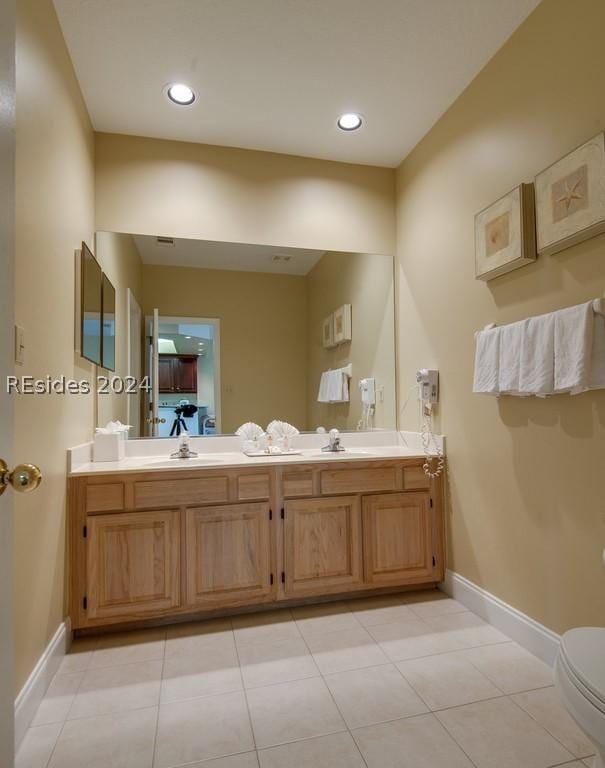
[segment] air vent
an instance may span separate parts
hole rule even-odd
[[[156,241],[157,245],[165,247],[174,247],[175,243],[173,238],[165,237],[156,237]]]
[[[275,262],[287,262],[291,261],[292,257],[290,254],[276,254],[272,256],[272,261]]]

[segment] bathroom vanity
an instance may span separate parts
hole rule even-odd
[[[332,596],[434,584],[444,577],[444,532],[442,478],[430,481],[422,469],[423,457],[408,448],[395,446],[327,455],[311,449],[298,456],[251,458],[236,453],[208,454],[191,463],[153,457],[128,458],[114,465],[86,464],[69,473],[69,490],[72,628],[80,629],[236,611],[255,606],[309,602]]]

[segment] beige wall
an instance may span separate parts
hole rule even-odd
[[[220,350],[222,433],[232,433],[242,423],[253,420],[265,427],[272,418],[282,419],[302,428],[306,421],[306,298],[305,277],[249,272],[143,265],[143,310],[148,315],[157,306],[162,316],[220,318]]]
[[[395,232],[394,190],[395,172],[390,169],[331,162],[263,152],[110,134],[96,134],[96,223],[98,229],[111,231],[318,249],[393,253]]]
[[[110,377],[115,376],[124,377],[128,375],[128,287],[140,306],[142,302],[142,263],[132,235],[107,232],[96,232],[96,256],[102,268],[116,289],[116,369],[114,373],[100,368],[98,374]],[[109,420],[119,420],[123,423],[127,423],[127,398],[133,395],[109,393],[97,396],[97,425],[104,426]]]
[[[377,388],[384,387],[384,400],[376,404],[375,427],[395,428],[395,385],[393,283],[393,257],[378,254],[342,253],[328,252],[324,255],[307,276],[307,296],[308,318],[307,323],[308,365],[307,371],[308,427],[313,430],[319,425],[329,428],[356,429],[361,416],[361,401],[358,383],[361,378],[375,377]],[[353,376],[350,382],[350,402],[338,404],[317,403],[317,396],[321,372],[343,366],[352,363]],[[330,349],[322,348],[322,320],[344,303],[352,303],[352,340]]]
[[[601,296],[605,290],[605,235],[487,283],[474,280],[473,214],[605,127],[605,105],[601,75],[605,68],[605,4],[600,0],[550,0],[541,4],[405,161],[398,172],[398,306],[400,395],[403,399],[418,366],[437,366],[442,377],[438,427],[447,434],[449,462],[448,566],[558,632],[575,625],[602,625],[605,620],[605,572],[600,555],[605,544],[605,519],[602,477],[605,464],[605,392],[540,399],[491,398],[471,394],[475,331],[491,321],[501,324]],[[402,426],[415,427],[411,405]]]
[[[26,336],[25,365],[15,367],[18,375],[91,378],[92,366],[74,355],[74,252],[83,239],[92,244],[94,229],[93,133],[67,53],[51,0],[19,0],[17,7],[17,131],[16,322],[24,327]],[[65,529],[66,447],[89,440],[93,425],[93,396],[75,395],[19,396],[15,403],[16,436],[14,456],[17,461],[35,462],[45,474],[42,485],[33,495],[15,495],[15,684],[19,690],[64,617],[65,567]]]

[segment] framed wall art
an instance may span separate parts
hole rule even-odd
[[[475,216],[475,278],[487,281],[536,260],[535,214],[534,189],[532,184],[521,184]]]
[[[334,316],[335,315],[331,314],[323,320],[322,327],[322,346],[325,348],[331,348],[335,346],[334,337]]]
[[[339,344],[351,340],[352,336],[351,319],[351,304],[345,304],[334,311],[333,315],[334,319],[334,343]]]
[[[597,135],[550,166],[535,177],[537,229],[537,245],[539,254],[551,255],[556,253],[605,231],[605,132]]]

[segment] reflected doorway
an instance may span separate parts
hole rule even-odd
[[[177,436],[184,428],[191,435],[213,435],[221,432],[220,341],[220,320],[215,318],[170,317],[159,315],[157,330],[157,382],[153,376],[154,334],[149,335],[150,352],[147,365],[152,385],[152,399],[157,396],[157,414],[158,422],[154,431],[146,419],[147,435],[161,437]],[[149,328],[151,323],[148,317]]]

